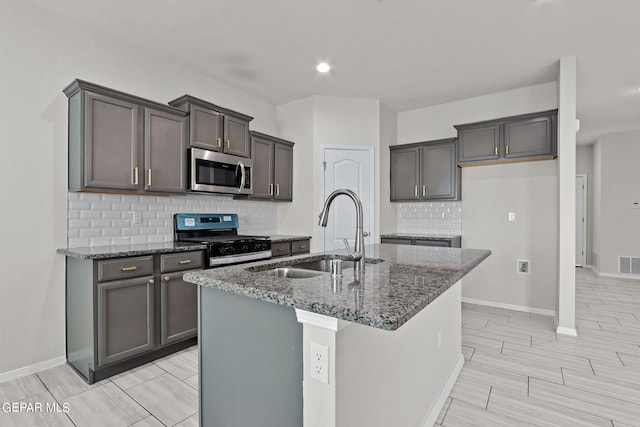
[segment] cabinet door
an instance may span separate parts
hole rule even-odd
[[[498,160],[500,153],[500,124],[495,124],[458,129],[459,159],[459,163],[472,162],[482,160]]]
[[[144,175],[144,191],[182,193],[186,191],[187,166],[186,117],[178,116],[168,113],[150,109],[145,109],[145,126],[144,149],[145,164]]]
[[[418,187],[419,183],[419,148],[393,149],[390,152],[390,201],[406,201],[417,200],[419,197]]]
[[[221,113],[208,109],[192,105],[190,109],[190,146],[216,151],[222,151],[223,143],[223,131],[224,117]]]
[[[456,162],[455,154],[456,152],[455,142],[442,145],[436,144],[432,146],[426,146],[422,148],[420,153],[421,159],[421,182],[420,193],[423,200],[457,199],[458,195],[459,179],[460,172]]]
[[[101,366],[109,364],[152,350],[154,346],[154,287],[152,277],[146,277],[98,284],[98,364]]]
[[[275,181],[274,198],[275,200],[292,201],[292,187],[293,165],[293,147],[277,143],[274,146],[274,175]]]
[[[245,120],[226,115],[224,118],[224,152],[230,154],[245,157],[251,157],[251,147],[249,135],[249,123]]]
[[[274,175],[273,171],[274,157],[274,143],[256,136],[252,136],[252,142],[253,164],[252,175],[253,193],[250,198],[259,199],[265,199],[269,200],[273,198],[274,190]]]
[[[505,158],[511,158],[528,157],[548,155],[551,156],[555,154],[555,140],[552,133],[554,127],[551,116],[546,116],[521,121],[507,122],[504,125],[505,151]]]
[[[160,305],[161,309],[160,314],[160,332],[161,346],[192,337],[197,334],[197,285],[186,282],[182,279],[184,271],[170,274],[162,274]]]
[[[140,110],[137,105],[106,96],[91,93],[87,93],[85,100],[85,127],[84,186],[97,188],[127,190],[138,190],[138,174],[142,172],[138,167],[138,153],[142,127],[140,125]]]

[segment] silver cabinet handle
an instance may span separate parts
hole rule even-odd
[[[418,185],[415,185],[414,194],[416,199],[417,197],[418,199]]]
[[[422,186],[422,196],[425,197],[426,197],[426,184]]]

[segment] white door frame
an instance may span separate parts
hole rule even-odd
[[[588,212],[587,193],[588,195],[587,178],[587,174],[576,174],[576,179],[581,178],[583,179],[584,189],[583,187],[582,204],[582,210],[584,221],[582,224],[582,236],[583,236],[581,249],[582,253],[582,262],[577,262],[580,261],[576,259],[575,266],[586,266],[587,250],[587,232]]]
[[[370,206],[363,206],[363,209],[370,209],[370,225],[362,224],[365,231],[369,228],[373,243],[377,241],[377,233],[375,229],[375,208],[378,195],[375,192],[375,155],[374,146],[361,145],[320,144],[322,163],[322,172],[320,177],[321,181],[322,194],[320,194],[320,207],[324,205],[325,200],[328,195],[325,186],[325,178],[324,176],[325,170],[324,166],[326,150],[349,150],[364,151],[369,153],[370,171]],[[321,247],[325,248],[325,234],[323,231],[320,236],[321,238]]]

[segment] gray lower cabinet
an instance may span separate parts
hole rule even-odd
[[[184,271],[200,269],[204,266],[204,255],[202,251],[137,256],[102,260],[66,258],[66,321],[67,361],[90,383],[94,382],[194,344],[197,333],[197,285],[182,281]]]
[[[251,157],[251,143],[249,133],[249,124],[253,117],[216,105],[204,100],[188,95],[183,96],[169,102],[169,105],[176,107],[189,113],[189,128],[190,132],[189,141],[190,146],[229,154],[244,157]]]
[[[458,137],[459,151],[458,162],[461,166],[492,163],[504,163],[518,161],[550,159],[557,157],[557,110],[542,112],[504,118],[483,122],[454,126],[458,131]]]
[[[153,275],[140,278],[102,283],[98,283],[98,366],[108,365],[154,349],[154,301],[155,289]]]
[[[187,130],[186,113],[180,110],[87,82],[76,80],[63,90],[68,98],[69,189],[73,191],[112,191],[128,193],[182,193],[186,192]]]
[[[251,139],[253,158],[253,190],[252,199],[279,201],[292,201],[293,185],[293,149],[294,143],[289,141],[251,130]]]
[[[298,240],[283,242],[278,242],[272,243],[272,258],[288,256],[302,254],[310,252],[310,239],[302,239]]]
[[[178,273],[163,274],[160,289],[161,294],[160,298],[161,304],[161,326],[160,335],[161,345],[166,345],[192,337],[197,335],[197,311],[192,308],[197,306],[197,285],[185,282],[182,278],[184,272],[176,272]]]
[[[454,200],[460,200],[461,174],[456,164],[456,139],[445,139],[419,143],[391,146],[390,151],[391,162],[390,167],[390,201],[405,201]]]

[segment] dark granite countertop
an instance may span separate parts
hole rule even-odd
[[[385,238],[404,239],[409,240],[413,239],[418,240],[449,240],[461,237],[460,235],[445,234],[431,233],[392,233],[380,235],[380,238]]]
[[[137,244],[127,245],[96,246],[94,247],[62,248],[57,250],[58,253],[71,257],[82,259],[104,259],[152,254],[159,253],[173,253],[200,250],[206,249],[206,245],[196,243],[180,242],[165,242],[163,243]]]
[[[336,280],[327,273],[304,279],[279,278],[246,270],[250,268],[257,270],[289,265],[299,262],[345,255],[347,251],[337,250],[332,253],[308,254],[273,260],[186,273],[183,280],[204,286],[216,288],[264,301],[275,303],[386,330],[395,330],[405,323],[458,281],[482,261],[490,255],[491,251],[485,250],[377,244],[366,246],[367,260],[384,260],[375,264],[367,263],[365,272],[359,281],[354,281],[354,269],[343,269],[343,278]]]
[[[311,239],[311,236],[301,235],[289,235],[279,234],[276,234],[268,236],[273,243],[288,242],[294,241]]]

